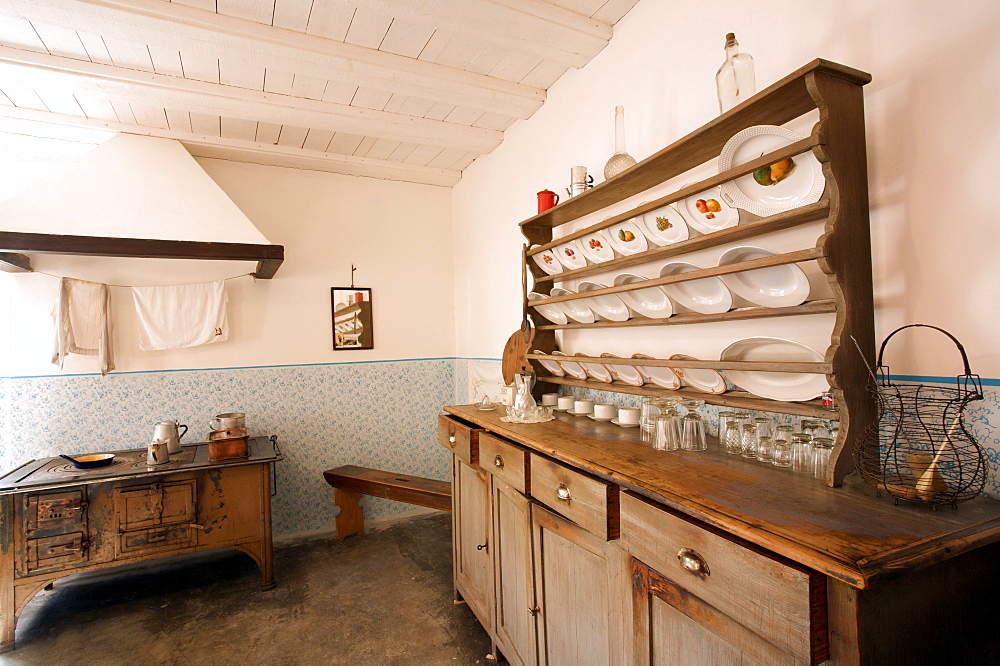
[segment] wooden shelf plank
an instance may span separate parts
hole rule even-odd
[[[33,272],[30,261],[30,258],[23,254],[0,252],[0,271],[13,273],[18,272]]]
[[[813,418],[830,419],[839,419],[839,412],[824,409],[820,401],[816,400],[805,402],[783,402],[757,397],[745,392],[731,391],[724,394],[710,394],[692,389],[669,390],[645,385],[638,387],[616,381],[610,384],[600,382],[579,380],[564,377],[538,376],[537,381],[580,388],[608,391],[635,395],[659,397],[673,397],[685,399],[698,399],[710,404],[754,411],[761,411],[794,415]]]
[[[836,312],[836,302],[832,299],[822,299],[795,306],[776,308],[756,307],[746,308],[715,314],[686,313],[674,315],[669,318],[650,318],[638,317],[623,322],[601,321],[588,324],[573,323],[569,324],[547,324],[536,326],[536,330],[567,330],[580,329],[680,325],[725,321],[746,320],[785,316],[832,313]]]
[[[871,75],[861,71],[818,58],[773,84],[731,110],[630,168],[590,190],[525,221],[524,226],[556,227],[619,202],[648,189],[718,156],[726,141],[743,129],[760,124],[781,125],[818,107],[810,92],[807,81],[812,75],[821,74],[848,81],[860,86],[871,82]]]
[[[255,277],[262,279],[271,279],[283,261],[284,248],[280,245],[123,238],[47,234],[0,231],[0,251],[15,252],[116,257],[258,261]]]
[[[569,360],[579,363],[591,363],[653,367],[684,368],[726,370],[758,371],[792,373],[828,374],[833,371],[831,363],[777,362],[723,361],[667,359],[642,359],[572,356],[562,356],[546,354],[529,353],[525,355],[528,359],[560,361]]]

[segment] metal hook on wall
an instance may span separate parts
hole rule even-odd
[[[351,268],[351,289],[355,288],[354,279],[354,274],[356,270],[356,266],[352,263]]]

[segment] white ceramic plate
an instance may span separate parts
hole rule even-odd
[[[810,151],[792,157],[793,167],[781,181],[770,185],[762,185],[750,174],[722,184],[720,193],[727,202],[757,215],[766,216],[818,201],[822,195],[826,185],[820,164]],[[763,125],[750,127],[736,134],[725,144],[719,158],[719,171],[721,172],[754,159],[802,139],[802,135],[782,127]]]
[[[707,393],[716,394],[720,394],[726,392],[726,381],[720,373],[712,369],[673,368],[682,380],[694,388]],[[682,354],[675,354],[670,356],[670,360],[701,360],[691,356]]]
[[[580,361],[579,363],[590,377],[598,381],[611,384],[614,380],[612,375],[608,369],[603,364],[590,362],[584,362]],[[589,355],[579,352],[573,356],[582,357],[586,357]]]
[[[561,302],[557,304],[568,317],[574,321],[580,323],[595,323],[596,317],[584,299],[576,299],[576,300]],[[558,296],[574,294],[575,292],[561,288],[554,288],[549,292],[552,297]]]
[[[556,304],[544,304],[540,305],[533,305],[531,306],[547,319],[555,324],[563,325],[568,323],[568,319],[563,309]],[[533,301],[541,299],[548,298],[546,295],[531,291],[528,295],[529,304]]]
[[[539,363],[548,370],[553,375],[559,377],[565,376],[565,372],[558,363],[550,360],[538,359]],[[546,352],[536,349],[532,353],[539,354],[546,354]]]
[[[664,291],[658,287],[645,288],[618,294],[621,300],[631,309],[649,318],[667,318],[673,314],[672,304]],[[615,286],[637,282],[645,281],[647,278],[627,273],[623,273],[615,277],[614,282]]]
[[[645,383],[643,378],[635,366],[611,363],[604,364],[615,378],[627,384],[635,386],[641,386]],[[610,353],[602,353],[602,358],[616,359],[621,357]]]
[[[605,418],[597,417],[591,414],[586,415],[591,419],[595,421],[609,422],[616,419],[614,418],[616,417],[607,417]]]
[[[603,231],[596,231],[579,239],[580,247],[587,259],[596,264],[612,260],[615,256],[611,245]]]
[[[568,355],[560,351],[556,350],[550,354],[555,356],[566,357],[566,360],[561,359],[557,361],[564,372],[571,377],[580,380],[586,380],[588,375],[581,365],[575,361],[569,360]]]
[[[677,208],[690,226],[703,234],[707,234],[737,225],[739,220],[739,214],[737,209],[729,205],[721,195],[719,188],[712,188],[685,199],[678,203]]]
[[[562,266],[553,250],[546,250],[546,251],[533,255],[532,258],[539,267],[549,275],[554,275],[562,272]]]
[[[780,401],[806,401],[818,397],[830,389],[825,375],[819,374],[768,372],[764,371],[741,371],[729,370],[725,373],[733,383],[749,392],[762,397]],[[720,357],[723,361],[799,362],[815,363],[824,361],[823,355],[804,344],[779,338],[755,337],[737,341],[725,348]]]
[[[648,250],[648,244],[646,238],[637,225],[634,219],[629,219],[610,226],[607,230],[607,236],[611,243],[613,248],[620,254],[625,256],[639,253]]]
[[[620,427],[630,428],[639,426],[639,423],[629,424],[624,424],[619,422],[617,418],[611,419],[611,423]]]
[[[681,386],[681,381],[673,369],[666,367],[642,366],[635,367],[646,380],[658,386],[671,390],[675,390]],[[654,359],[655,357],[639,353],[631,355],[635,359]]]
[[[599,295],[585,299],[592,310],[609,321],[626,321],[630,318],[631,314],[625,302],[616,294]],[[582,293],[605,288],[607,286],[592,282],[581,281],[578,286],[578,293]]]
[[[736,294],[756,304],[768,307],[782,307],[799,305],[808,298],[810,288],[808,279],[803,271],[795,264],[787,264],[725,275],[720,278]],[[720,258],[719,266],[776,255],[772,250],[753,246],[740,246],[726,251]]]
[[[560,262],[568,269],[572,270],[586,267],[587,263],[586,259],[578,240],[573,240],[562,244],[553,249],[553,251]]]
[[[646,213],[642,217],[642,229],[647,238],[656,245],[663,246],[685,240],[689,237],[689,230],[682,214],[671,205],[668,205]]]
[[[661,287],[674,301],[696,312],[704,314],[713,314],[727,312],[732,306],[732,295],[724,283],[716,276],[665,285]],[[675,275],[700,269],[701,267],[685,262],[674,262],[663,266],[659,273],[660,277]]]

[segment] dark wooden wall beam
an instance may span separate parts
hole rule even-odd
[[[256,278],[271,279],[284,259],[284,247],[279,245],[125,238],[63,235],[0,231],[0,258],[7,252],[119,257],[257,261]]]
[[[0,271],[7,272],[33,272],[30,262],[30,258],[22,254],[0,252]]]

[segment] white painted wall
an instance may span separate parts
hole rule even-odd
[[[446,188],[207,159],[197,161],[271,242],[285,246],[285,261],[273,280],[255,281],[247,277],[229,281],[231,337],[225,342],[182,350],[146,352],[139,350],[135,314],[129,289],[112,289],[117,371],[208,368],[345,362],[454,356],[454,328],[450,190]],[[51,311],[59,280],[44,274],[0,274],[0,306],[9,305],[0,340],[0,374],[8,376],[57,375],[61,372],[50,362],[52,339]],[[252,271],[253,263],[44,256],[36,254],[32,264],[41,272],[124,285],[179,284],[219,279]],[[355,285],[373,288],[375,350],[332,350],[330,287],[350,286],[352,263],[356,265]],[[96,360],[71,355],[63,373],[93,373],[96,369]],[[144,235],[152,217],[134,219],[136,236]]]
[[[532,118],[510,127],[500,148],[469,166],[454,191],[457,356],[496,358],[520,319],[520,235],[516,223],[535,214],[535,192],[545,188],[561,191],[568,183],[570,166],[583,165],[601,181],[604,163],[613,152],[613,110],[616,103],[626,106],[627,151],[641,160],[713,118],[718,113],[713,76],[723,59],[724,33],[734,30],[743,49],[754,55],[759,90],[819,56],[870,72],[875,80],[865,88],[878,340],[902,323],[923,322],[943,326],[965,342],[975,371],[986,377],[1000,377],[1000,355],[995,351],[1000,265],[995,259],[999,221],[993,194],[1000,135],[997,112],[1000,107],[1000,43],[993,37],[1000,24],[1000,4],[987,0],[941,3],[924,0],[845,1],[779,0],[765,4],[720,0],[683,4],[642,0],[617,24],[611,44],[584,69],[569,72],[549,90],[547,103]],[[743,332],[736,326],[698,327],[698,335],[660,332],[656,340],[594,335],[573,342],[572,351],[640,351],[658,343],[673,350],[710,354]],[[959,372],[958,361],[941,337],[922,333],[890,357],[895,373],[949,376]],[[794,334],[813,340],[827,323],[816,320]],[[780,328],[776,320],[764,326],[767,335]],[[720,250],[702,258],[708,263]]]

